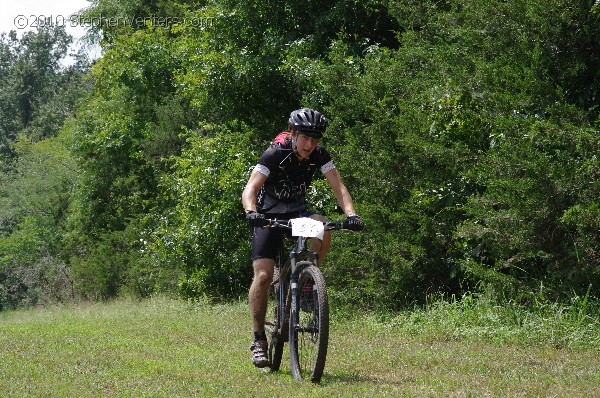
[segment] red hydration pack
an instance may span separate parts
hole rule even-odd
[[[291,133],[289,132],[280,132],[275,138],[273,142],[273,144],[278,145],[285,145],[287,139],[291,137]]]

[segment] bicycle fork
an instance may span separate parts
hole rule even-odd
[[[291,297],[290,301],[291,305],[290,312],[290,318],[293,322],[289,324],[293,326],[293,330],[303,332],[308,331],[314,334],[315,330],[301,330],[299,319],[299,310],[298,295],[299,289],[298,284],[302,270],[306,267],[306,262],[302,262],[302,266],[298,265],[295,258],[291,258],[291,264],[290,287]],[[317,288],[315,284],[313,284],[310,294],[312,297],[312,308],[313,314],[318,325],[319,311]],[[313,253],[314,262],[316,265],[316,253]],[[302,293],[308,293],[307,291]]]
[[[290,284],[291,298],[290,315],[292,322],[289,324],[292,325],[294,330],[298,330],[299,326],[298,305],[297,301],[298,285],[300,271],[302,270],[297,266],[295,256],[291,260],[291,267]]]
[[[289,257],[290,261],[290,289],[291,297],[290,301],[291,305],[290,311],[290,334],[293,330],[296,331],[306,331],[301,329],[299,319],[298,284],[302,270],[306,267],[307,263],[306,261],[298,261],[298,255],[303,252],[303,248],[305,245],[306,238],[300,238],[297,244],[291,252]],[[316,285],[313,285],[312,293],[314,317],[318,324],[319,311],[318,308],[318,300],[316,288]],[[312,264],[318,264],[318,253],[314,252],[309,253]],[[314,330],[307,330],[314,334]]]

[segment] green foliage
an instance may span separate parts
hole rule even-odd
[[[81,70],[74,70],[69,74],[61,74],[59,62],[66,54],[67,48],[72,39],[62,27],[43,26],[36,31],[25,32],[20,39],[14,31],[0,34],[0,172],[7,171],[10,163],[15,154],[13,145],[22,129],[27,137],[35,140],[56,135],[58,129],[74,105],[69,93],[74,91],[72,86],[68,89],[69,81],[79,80]]]
[[[555,298],[568,293],[598,295],[600,285],[598,123],[599,17],[597,2],[541,1],[365,1],[334,0],[317,3],[232,1],[208,2],[97,0],[79,16],[100,21],[90,32],[97,35],[105,53],[81,80],[85,68],[59,72],[56,64],[69,40],[64,31],[48,29],[25,36],[3,35],[0,44],[0,182],[0,198],[7,206],[0,210],[0,254],[3,300],[35,301],[30,275],[69,275],[76,296],[104,299],[127,291],[142,295],[178,288],[182,297],[228,297],[241,295],[250,281],[249,234],[240,211],[240,194],[258,153],[286,124],[288,112],[301,105],[321,109],[331,123],[323,140],[368,227],[364,234],[337,234],[325,270],[334,300],[341,304],[360,304],[389,309],[424,301],[435,291],[449,296],[492,286],[517,302],[530,300],[523,293],[542,283]],[[326,181],[317,180],[310,194],[314,209],[335,220],[336,204]],[[52,179],[43,179],[33,161],[44,146],[24,144],[25,140],[46,142]],[[74,172],[69,174],[56,164],[56,135],[67,142]],[[69,177],[76,181],[65,196],[55,194]],[[51,238],[44,240],[40,231],[48,229]],[[51,199],[47,205],[40,202],[42,194]],[[153,17],[172,17],[166,24]]]
[[[128,230],[106,233],[100,236],[93,242],[80,242],[81,246],[86,247],[88,251],[71,259],[71,265],[76,290],[82,298],[94,300],[105,300],[116,296],[122,292],[122,288],[125,284],[128,271],[138,252],[132,243],[136,235],[131,236],[133,231]]]
[[[72,192],[77,188],[78,165],[67,148],[63,139],[54,137],[74,110],[78,98],[85,87],[81,80],[86,66],[80,63],[63,71],[59,62],[65,55],[71,39],[61,27],[44,26],[35,31],[24,33],[19,39],[14,31],[0,36],[0,167],[0,308],[6,308],[72,299],[75,294],[69,266],[69,252],[64,240],[68,230],[67,221]]]
[[[103,0],[89,0],[92,4],[76,13],[71,18],[71,22],[90,27],[85,38],[92,43],[100,43],[104,48],[109,48],[117,41],[134,33],[155,25],[161,28],[171,28],[172,21],[182,16],[186,9],[205,3],[204,0]]]
[[[65,232],[67,212],[71,195],[76,186],[77,166],[64,145],[58,139],[47,139],[37,143],[31,144],[18,143],[17,150],[19,160],[16,165],[16,174],[2,177],[3,194],[0,198],[0,283],[1,287],[0,308],[65,300],[73,297],[74,293],[69,268],[67,264],[68,255],[62,240]]]
[[[161,259],[167,267],[178,267],[185,273],[179,282],[179,292],[184,298],[211,297],[231,297],[241,294],[247,285],[251,272],[249,246],[250,231],[247,227],[241,206],[240,196],[249,175],[256,154],[250,151],[254,133],[241,123],[234,123],[229,126],[219,126],[205,125],[199,133],[188,132],[187,144],[181,156],[172,159],[172,174],[162,177],[163,198],[171,204],[166,213],[160,215],[160,224],[153,234],[153,248],[161,254]]]
[[[425,335],[443,333],[450,339],[471,340],[469,339],[488,340],[502,346],[513,345],[550,344],[556,347],[583,347],[590,343],[595,345],[600,342],[595,331],[599,325],[597,316],[598,302],[589,296],[590,288],[581,295],[571,295],[567,300],[553,301],[543,284],[531,290],[522,291],[522,296],[527,302],[520,302],[500,297],[493,287],[479,293],[466,292],[460,296],[453,295],[448,298],[431,295],[425,308],[415,308],[407,319],[403,319],[395,326],[411,334]]]
[[[588,287],[584,280],[597,280],[596,239],[590,225],[586,239],[572,229],[584,230],[574,216],[597,200],[597,177],[593,150],[598,144],[591,141],[591,129],[583,112],[568,104],[568,99],[577,97],[570,79],[583,77],[581,62],[592,68],[593,62],[584,57],[564,59],[568,72],[557,66],[552,53],[574,51],[565,44],[565,38],[574,39],[570,27],[584,22],[586,11],[559,1],[551,5],[566,12],[560,24],[548,19],[547,3],[506,2],[421,2],[410,5],[391,5],[405,29],[398,35],[403,47],[397,51],[371,45],[358,57],[342,39],[330,48],[328,62],[314,61],[305,66],[307,80],[317,83],[318,94],[306,94],[306,102],[319,97],[327,114],[333,117],[327,140],[339,160],[338,167],[376,239],[345,239],[333,250],[329,280],[345,292],[355,288],[382,305],[423,299],[428,291],[454,292],[474,288],[483,280],[517,294],[522,284],[551,279],[556,293],[570,286],[579,292]],[[358,293],[345,298],[360,301],[365,297]],[[582,244],[591,257],[582,258]],[[577,202],[584,205],[569,211]]]
[[[182,72],[177,74],[177,80],[184,94],[203,117],[209,122],[218,124],[223,122],[237,119],[256,127],[262,139],[268,139],[274,130],[284,127],[291,110],[299,107],[304,90],[312,90],[313,85],[318,83],[318,78],[307,84],[303,79],[302,64],[311,59],[319,59],[325,55],[331,42],[341,33],[348,37],[353,49],[358,50],[371,41],[395,43],[394,21],[379,1],[361,2],[338,0],[334,1],[302,3],[294,1],[264,1],[259,4],[253,1],[224,1],[193,10],[186,16],[208,22],[202,26],[184,25],[175,29],[182,56]]]
[[[26,128],[35,117],[41,105],[48,102],[54,95],[53,85],[57,83],[59,62],[66,54],[68,46],[72,39],[65,31],[64,27],[44,27],[39,28],[37,32],[28,32],[24,33],[17,46],[12,47],[16,53],[12,64],[10,88],[13,92],[17,107],[17,114],[21,128]]]
[[[486,186],[485,193],[471,198],[469,208],[470,220],[458,229],[458,235],[466,240],[462,247],[467,257],[486,264],[505,274],[515,275],[517,281],[524,282],[541,278],[556,281],[553,285],[561,289],[570,285],[578,291],[585,289],[590,282],[596,284],[598,280],[597,242],[591,224],[581,221],[581,215],[586,214],[592,224],[598,218],[595,213],[598,188],[596,178],[593,174],[597,168],[596,155],[589,150],[599,145],[596,133],[591,129],[577,126],[560,114],[561,110],[554,107],[549,110],[558,115],[534,122],[523,132],[508,133],[500,138],[490,152],[487,163],[481,165],[477,172],[479,180]]]

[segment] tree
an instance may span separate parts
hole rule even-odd
[[[12,145],[16,139],[17,133],[19,129],[19,121],[17,117],[17,111],[16,102],[14,96],[14,83],[11,79],[13,65],[16,62],[18,42],[15,31],[8,34],[2,33],[0,37],[0,135],[0,163],[4,166],[12,154]]]
[[[21,128],[26,128],[36,115],[41,104],[45,102],[54,95],[54,85],[60,68],[58,63],[66,54],[69,45],[72,39],[65,31],[64,27],[58,26],[47,26],[43,25],[34,32],[27,32],[23,34],[14,65],[12,69],[15,97]]]
[[[0,37],[0,187],[0,308],[73,298],[74,292],[68,262],[69,256],[65,238],[71,194],[77,183],[77,167],[63,140],[55,137],[66,120],[71,117],[78,97],[85,88],[82,77],[86,67],[82,63],[65,71],[59,63],[71,40],[62,27],[41,26],[36,32],[27,32],[19,39],[14,31]]]
[[[368,224],[378,239],[353,237],[345,238],[342,252],[332,249],[333,270],[327,275],[333,286],[358,287],[379,303],[397,303],[426,298],[427,293],[441,291],[450,294],[484,285],[512,291],[517,298],[525,282],[533,286],[541,280],[557,285],[556,293],[568,286],[583,294],[587,288],[581,281],[595,279],[598,272],[596,239],[578,235],[590,227],[580,218],[585,214],[596,220],[596,200],[589,200],[589,188],[597,178],[587,172],[587,182],[575,188],[571,179],[596,162],[579,142],[589,143],[590,121],[595,119],[594,112],[576,111],[571,105],[583,106],[576,98],[588,96],[595,88],[581,86],[594,63],[592,56],[575,56],[572,49],[596,39],[591,24],[586,31],[573,28],[592,20],[590,10],[564,2],[431,2],[391,4],[390,9],[400,25],[399,50],[373,45],[357,56],[344,41],[336,42],[326,59],[303,62],[305,80],[317,83],[315,92],[305,97],[305,103],[320,97],[327,115],[333,115],[328,135],[338,155],[354,162],[338,163]],[[465,242],[467,224],[478,238]],[[557,62],[552,51],[569,54]],[[483,239],[481,234],[491,233],[501,240]],[[514,166],[525,163],[522,171],[514,174]],[[582,246],[589,255],[584,261]],[[486,217],[479,212],[486,205]]]
[[[250,172],[255,153],[248,151],[256,132],[238,121],[227,126],[205,125],[201,134],[189,133],[188,144],[181,156],[172,159],[172,175],[163,178],[163,199],[172,204],[162,213],[158,215],[160,222],[151,235],[151,247],[159,253],[161,262],[167,266],[177,268],[183,274],[179,282],[179,292],[184,298],[213,297],[220,298],[237,296],[245,290],[250,276],[248,229],[244,218],[240,216],[242,211],[240,197]]]
[[[78,170],[73,158],[60,140],[54,139],[47,139],[37,143],[19,143],[16,150],[18,157],[15,174],[8,179],[1,175],[4,194],[0,198],[0,308],[65,300],[73,297],[74,293],[68,262],[69,255],[63,239],[67,230],[67,220],[71,194],[76,187]]]
[[[430,292],[456,293],[481,286],[493,286],[514,294],[541,281],[554,284],[556,293],[568,286],[578,291],[598,275],[597,141],[592,133],[597,128],[598,12],[594,2],[542,1],[390,1],[262,2],[246,1],[196,2],[97,0],[81,16],[103,17],[93,31],[101,33],[104,56],[93,65],[88,76],[91,86],[77,110],[77,120],[58,134],[68,138],[82,177],[69,208],[69,258],[75,281],[85,296],[108,298],[129,287],[146,295],[158,286],[171,286],[165,279],[178,277],[182,295],[235,296],[243,291],[248,248],[239,201],[242,182],[258,154],[286,123],[289,111],[302,105],[321,109],[331,122],[324,140],[370,229],[368,234],[340,235],[325,268],[334,298],[342,291],[360,292],[340,299],[390,308],[425,299]],[[14,122],[33,141],[51,136],[57,109],[69,109],[73,102],[47,101],[52,95],[44,92],[21,102],[0,98],[12,110],[0,119],[9,147],[15,141]],[[31,88],[53,74],[27,74],[23,67],[1,69],[0,81]],[[319,197],[319,208],[335,219],[335,200],[325,194],[323,181],[317,181],[313,193]],[[1,59],[18,61],[20,44],[6,37]],[[16,217],[9,230],[32,231]],[[163,23],[152,17],[169,15],[184,18]],[[13,76],[32,76],[27,86]],[[113,16],[127,23],[114,25],[108,23]]]

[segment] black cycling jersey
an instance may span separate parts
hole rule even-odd
[[[323,174],[335,168],[330,155],[323,147],[318,146],[307,159],[299,160],[291,148],[292,143],[288,140],[283,145],[279,144],[272,146],[264,152],[254,169],[268,177],[265,183],[257,195],[257,207],[259,212],[266,213],[288,213],[305,210],[307,206],[306,195],[307,190],[310,185],[317,170],[321,170]]]

